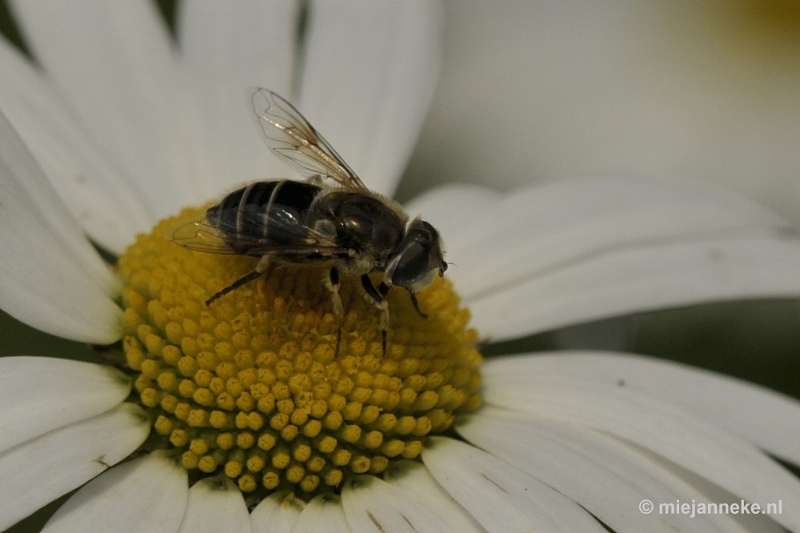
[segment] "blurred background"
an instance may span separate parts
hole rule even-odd
[[[615,175],[706,180],[733,188],[800,222],[800,2],[793,0],[650,0],[500,1],[461,0],[445,2],[445,59],[439,87],[419,149],[411,164],[409,186],[434,169],[437,178],[445,181],[484,180],[503,190],[526,183],[584,176]]]
[[[441,80],[417,148],[397,194],[401,201],[441,183],[470,181],[505,191],[537,183],[586,176],[620,176],[709,181],[741,192],[800,224],[800,2],[789,0],[683,0],[639,2],[633,0],[577,1],[446,0],[444,58]],[[792,300],[761,300],[704,305],[617,318],[487,347],[486,355],[568,347],[623,349],[682,361],[760,383],[800,398],[800,302]],[[97,356],[85,346],[44,335],[3,314],[0,318],[0,355],[37,354],[93,359]],[[6,7],[0,0],[0,32],[24,51],[25,47]],[[158,5],[170,25],[176,14],[176,0],[159,0]]]

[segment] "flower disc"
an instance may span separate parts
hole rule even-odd
[[[351,475],[384,472],[392,459],[417,459],[428,435],[446,432],[457,414],[473,411],[480,405],[480,355],[475,348],[477,333],[467,327],[469,317],[447,279],[438,279],[417,297],[426,319],[416,312],[406,291],[394,287],[387,296],[391,314],[386,354],[382,354],[379,311],[362,295],[358,278],[343,276],[340,292],[344,307],[340,353],[334,356],[339,320],[333,312],[331,294],[322,281],[331,264],[292,265],[275,259],[264,275],[207,305],[206,299],[253,269],[259,258],[228,254],[203,253],[182,248],[164,237],[164,230],[201,212],[194,209],[159,224],[150,235],[142,235],[118,261],[118,270],[126,285],[122,299],[125,312],[123,345],[128,366],[139,374],[135,384],[139,402],[151,412],[155,430],[147,447],[175,449],[183,466],[198,476],[223,473],[236,481],[241,491],[261,494],[284,488],[311,495],[338,487]]]

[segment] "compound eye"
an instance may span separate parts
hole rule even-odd
[[[412,242],[405,247],[402,251],[395,269],[392,275],[392,284],[409,289],[414,293],[425,288],[432,282],[435,272],[439,267],[432,267],[429,246],[424,246],[418,242]]]

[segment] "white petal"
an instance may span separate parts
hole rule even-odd
[[[447,521],[454,530],[463,533],[481,533],[485,531],[463,507],[456,502],[453,498],[434,478],[426,467],[418,462],[405,460],[392,463],[386,472],[385,479],[392,485],[400,489],[423,505],[434,510]]]
[[[574,383],[586,382],[587,386],[602,385],[612,388],[623,387],[628,390],[675,405],[712,424],[755,443],[772,454],[800,465],[800,450],[797,445],[800,440],[800,402],[771,390],[740,380],[672,362],[624,353],[560,352],[553,354],[542,354],[519,360],[500,360],[490,363],[492,373],[504,373],[511,380],[515,375],[534,376],[545,380],[557,375]]]
[[[299,108],[372,190],[391,195],[415,144],[438,77],[442,23],[441,7],[436,1],[414,0],[398,2],[361,1],[311,3],[308,27],[307,55],[303,70]]]
[[[339,496],[324,494],[316,497],[310,501],[300,514],[292,529],[292,533],[350,533],[351,530],[347,522]]]
[[[537,531],[547,532],[604,531],[598,522],[576,504],[551,488],[514,467],[470,445],[449,438],[433,437],[423,452],[423,460],[436,480],[490,533]]]
[[[42,172],[8,122],[0,114],[0,242],[3,252],[0,256],[0,307],[14,317],[46,332],[74,340],[108,344],[118,339],[121,312],[109,297],[117,292],[116,280],[83,235],[78,225],[63,205]]]
[[[85,132],[55,93],[47,80],[18,51],[5,41],[0,41],[0,107],[30,150],[73,215],[96,242],[116,253],[121,253],[137,233],[146,230],[155,222],[126,181],[97,151]]]
[[[662,461],[666,468],[671,470],[688,481],[692,485],[702,492],[702,499],[696,501],[725,503],[738,505],[742,504],[742,499],[698,476],[689,473],[685,470],[677,468],[674,463],[664,462],[663,458],[649,454],[652,459]],[[782,506],[782,502],[774,502],[775,510],[760,508],[758,514],[728,514],[727,517],[738,525],[737,532],[742,528],[749,533],[755,532],[762,533],[786,533],[786,529],[770,518],[779,511],[778,505]]]
[[[485,401],[489,404],[583,426],[606,432],[641,446],[749,501],[766,502],[790,499],[800,501],[800,481],[748,443],[681,410],[674,405],[627,389],[615,383],[593,384],[559,375],[540,376],[526,371],[525,356],[488,362],[483,368]],[[776,521],[789,527],[800,527],[800,509],[790,509],[775,517]]]
[[[128,533],[132,532],[165,533],[177,532],[186,510],[188,497],[188,485],[186,471],[160,452],[154,452],[147,456],[115,467],[90,482],[69,499],[53,516],[43,529],[43,533],[75,533],[93,531],[108,533]]]
[[[373,476],[359,476],[348,482],[342,492],[342,502],[347,520],[352,530],[359,532],[378,532],[438,533],[457,532],[446,521],[446,516],[440,515],[408,496],[404,492]]]
[[[464,228],[475,217],[490,209],[503,199],[502,194],[487,188],[473,185],[457,184],[451,184],[430,190],[415,198],[405,206],[408,213],[412,216],[420,216],[434,226],[442,236],[446,247],[449,243],[450,237],[461,236]]]
[[[448,260],[464,266],[449,272],[473,313],[475,326],[494,341],[589,320],[635,311],[737,297],[784,296],[800,294],[800,276],[794,267],[800,259],[800,240],[786,232],[787,223],[750,201],[712,189],[691,188],[675,184],[611,178],[562,182],[516,192],[465,222],[458,233],[447,238]]]
[[[728,238],[718,237],[698,242],[678,242],[639,246],[632,250],[613,251],[536,277],[530,280],[476,299],[465,299],[475,318],[474,326],[491,339],[496,341],[576,323],[629,313],[715,301],[747,298],[794,297],[800,293],[800,280],[795,266],[800,262],[800,241],[790,234],[767,230]]]
[[[289,533],[293,527],[305,506],[304,502],[288,492],[278,492],[261,501],[251,513],[251,520],[253,533]]]
[[[131,390],[131,381],[122,373],[110,367],[54,358],[18,356],[0,358],[0,440],[0,452],[56,428],[89,418],[109,410],[125,400]]]
[[[789,224],[759,205],[721,189],[701,188],[695,185],[617,178],[595,178],[570,180],[517,190],[493,201],[490,196],[484,200],[489,206],[473,217],[469,225],[476,233],[462,232],[449,238],[449,245],[456,251],[485,241],[504,255],[498,259],[492,252],[481,256],[482,261],[472,269],[471,277],[476,278],[506,263],[511,255],[515,260],[507,275],[511,279],[521,278],[530,272],[544,271],[563,264],[576,257],[599,253],[610,247],[683,235],[701,236],[707,232],[750,227],[789,227]],[[506,245],[520,240],[526,245],[524,250],[509,249]],[[489,287],[470,285],[471,292],[484,291]],[[439,202],[449,204],[449,197],[442,195]]]
[[[255,86],[266,87],[289,98],[295,58],[295,45],[300,3],[281,0],[269,1],[251,0],[232,2],[202,1],[183,2],[180,9],[178,30],[185,64],[201,110],[198,137],[201,148],[198,153],[206,165],[200,173],[205,194],[211,199],[236,183],[286,175],[287,169],[266,147],[254,124],[252,106],[247,96],[247,88]]]
[[[126,457],[142,443],[149,433],[150,423],[140,408],[131,404],[124,404],[101,415],[54,430],[35,439],[21,444],[0,454],[0,526],[3,530],[51,501],[76,488]]]
[[[1,206],[5,209],[13,209],[15,204],[32,212],[28,215],[53,234],[53,235],[69,253],[73,261],[80,265],[99,287],[109,291],[116,286],[114,278],[85,238],[81,229],[69,212],[14,128],[3,115],[0,115],[0,182],[3,192]]]
[[[83,0],[64,3],[26,0],[11,2],[32,51],[72,106],[98,146],[135,181],[131,183],[142,196],[158,219],[170,214],[187,203],[200,200],[190,182],[194,155],[186,129],[193,125],[186,118],[194,103],[188,97],[169,36],[154,5],[148,1],[107,2],[100,0]]]
[[[252,533],[250,518],[242,493],[228,478],[207,478],[197,482],[189,489],[188,502],[184,519],[180,526],[179,533]]]
[[[637,508],[640,501],[647,499],[656,504],[696,500],[705,501],[702,493],[673,474],[645,457],[635,449],[610,436],[580,427],[490,407],[486,407],[457,426],[457,431],[470,442],[540,480],[579,504],[616,531],[642,531],[670,533],[676,531],[703,533],[714,531],[742,531],[731,518],[724,515],[691,518],[681,515],[644,514]]]

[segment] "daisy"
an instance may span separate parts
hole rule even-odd
[[[519,2],[512,0],[486,2],[445,1],[447,30],[442,78],[411,169],[430,161],[438,161],[436,180],[484,183],[491,176],[493,187],[508,189],[526,183],[583,176],[616,175],[690,179],[711,182],[733,188],[798,222],[800,157],[794,141],[800,137],[800,6],[795,0],[757,0],[688,2],[619,0],[574,5],[556,1]],[[483,132],[477,143],[475,131]]]
[[[0,185],[0,306],[40,331],[111,348],[103,351],[108,366],[23,356],[0,359],[0,528],[8,528],[49,502],[78,488],[45,526],[45,531],[607,531],[688,531],[800,530],[800,483],[771,457],[799,465],[800,406],[796,401],[733,379],[628,354],[587,352],[518,355],[480,363],[477,339],[505,340],[577,322],[646,309],[720,299],[800,293],[800,244],[786,222],[747,200],[717,191],[629,180],[575,180],[504,195],[470,185],[434,189],[406,207],[410,214],[423,213],[444,234],[452,269],[419,296],[421,318],[405,293],[389,292],[391,317],[388,351],[381,352],[379,317],[357,292],[354,280],[342,280],[344,316],[341,354],[334,354],[338,325],[319,270],[277,268],[206,307],[205,299],[254,265],[252,258],[193,252],[167,241],[162,233],[236,182],[282,174],[256,155],[268,152],[240,133],[250,120],[230,95],[251,84],[297,90],[303,112],[376,190],[390,191],[411,149],[436,71],[437,9],[425,3],[312,5],[305,30],[302,74],[291,72],[295,7],[188,3],[180,16],[178,56],[148,4],[37,7],[26,1],[16,7],[46,77],[3,47],[0,90]],[[783,503],[780,513],[760,516],[648,514],[644,501]],[[84,235],[119,257],[112,269],[103,262]],[[246,73],[267,70],[273,74],[250,80]]]

